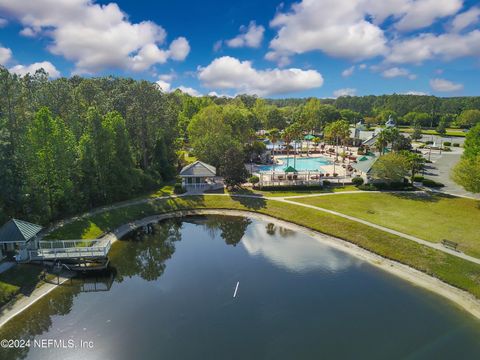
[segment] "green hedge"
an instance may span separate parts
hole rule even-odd
[[[352,184],[358,187],[359,186],[363,184],[364,184],[364,179],[361,177],[354,177],[352,180]]]
[[[259,190],[266,191],[295,191],[301,190],[299,191],[308,190],[322,190],[324,186],[320,185],[287,185],[283,186],[263,186],[259,187]]]
[[[182,185],[181,183],[176,183],[174,186],[174,191],[173,189],[174,194],[182,194],[186,192],[186,191]]]
[[[430,179],[424,179],[422,183],[423,185],[428,187],[437,188],[444,187],[444,184],[435,181]]]

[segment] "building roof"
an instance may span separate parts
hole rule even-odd
[[[378,157],[374,156],[362,156],[362,157],[358,159],[358,163],[351,164],[353,168],[365,174],[368,174],[372,167],[375,162],[377,161]]]
[[[0,243],[7,243],[24,242],[28,241],[33,238],[36,234],[42,230],[41,226],[24,221],[16,219],[12,219],[5,224],[0,229]]]
[[[216,168],[213,166],[200,161],[195,161],[195,162],[186,166],[181,170],[179,175],[181,176],[188,177],[209,177],[216,176]]]

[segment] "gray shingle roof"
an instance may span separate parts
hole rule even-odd
[[[5,224],[0,229],[0,243],[24,242],[29,240],[42,230],[41,226],[24,221],[16,219],[12,219]]]
[[[200,161],[195,161],[195,162],[186,166],[181,170],[179,175],[189,177],[193,176],[200,177],[209,177],[216,176],[216,169],[214,166],[204,163]]]

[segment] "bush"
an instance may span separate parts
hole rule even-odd
[[[447,147],[450,147],[451,146],[451,142],[447,141],[443,142],[443,145]]]
[[[408,183],[408,179],[407,182],[392,182],[390,183],[380,182],[365,184],[358,186],[358,189],[365,191],[377,191],[386,190],[405,191],[409,191],[414,190],[414,187]]]
[[[443,147],[443,149],[442,150],[446,152],[450,152],[451,150],[451,148],[449,147]]]
[[[433,143],[433,141],[426,141],[425,144],[428,145],[432,145]]]
[[[263,186],[259,188],[260,190],[265,191],[296,191],[301,190],[299,191],[310,190],[322,190],[324,186],[320,185],[287,185],[283,186],[279,185],[274,185],[276,186]]]
[[[420,175],[416,175],[413,177],[413,181],[416,182],[422,182],[424,179],[424,177]]]
[[[254,175],[255,176],[252,176],[248,178],[248,182],[255,186],[255,184],[256,184],[260,181],[259,177]]]
[[[444,187],[444,184],[435,181],[430,179],[424,179],[422,183],[424,186],[428,187],[437,188]]]
[[[353,178],[352,180],[352,184],[358,187],[359,186],[363,184],[364,184],[364,180],[363,178],[358,176],[358,177]]]
[[[186,192],[186,191],[182,185],[181,183],[176,183],[174,186],[174,191],[173,189],[174,194],[182,194]]]
[[[460,147],[460,144],[458,143],[453,143],[452,146],[455,147]]]
[[[333,173],[333,177],[337,177],[338,175],[338,173]]]
[[[324,186],[328,186],[332,184],[331,183],[329,180],[324,180],[323,183]]]
[[[376,191],[378,190],[374,184],[368,183],[370,184],[363,184],[358,186],[358,189],[365,191]]]

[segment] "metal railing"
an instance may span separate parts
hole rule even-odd
[[[52,241],[55,243],[62,242],[63,247],[54,247],[46,248],[48,241],[39,242],[39,248],[35,250],[29,250],[30,260],[49,260],[54,259],[77,258],[89,258],[106,257],[111,247],[111,240],[106,241],[94,240],[88,240],[92,246],[84,246],[85,241],[83,240],[67,240],[63,241]],[[83,246],[73,246],[76,244]]]

